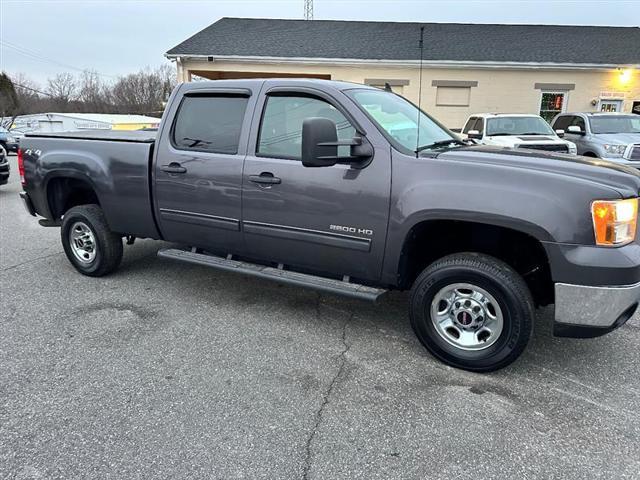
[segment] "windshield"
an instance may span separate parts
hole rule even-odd
[[[346,92],[393,141],[404,149],[414,152],[418,146],[430,145],[439,142],[457,140],[446,128],[441,126],[423,112],[421,112],[412,104],[399,95],[380,90],[361,89],[363,90],[350,90]],[[447,145],[435,145],[434,148],[443,148]],[[420,125],[420,130],[418,135],[418,117]]]
[[[640,133],[640,116],[632,115],[612,116],[594,116],[589,118],[592,133],[597,134],[622,133]]]
[[[517,117],[500,117],[487,119],[486,136],[509,135],[554,135],[554,131],[547,122],[540,117],[530,116],[532,117]]]

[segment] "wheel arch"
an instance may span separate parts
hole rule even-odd
[[[45,196],[50,215],[53,220],[58,220],[72,207],[85,204],[94,204],[101,205],[100,197],[94,183],[86,175],[73,171],[57,171],[51,173],[45,178],[44,185]]]
[[[509,221],[507,226],[505,221],[479,221],[475,219],[448,216],[448,218],[436,218],[422,219],[414,223],[407,231],[396,263],[398,286],[402,289],[410,288],[414,281],[423,269],[438,259],[454,253],[471,252],[482,253],[500,259],[509,265],[524,278],[538,305],[553,304],[554,296],[549,259],[542,242],[550,239],[550,235],[539,227],[522,222]]]

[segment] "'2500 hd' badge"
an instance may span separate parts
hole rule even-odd
[[[373,235],[373,230],[364,228],[359,228],[347,226],[334,225],[330,225],[330,230],[343,233],[356,234],[371,236]]]

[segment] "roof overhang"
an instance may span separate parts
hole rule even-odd
[[[203,55],[197,54],[168,54],[164,56],[170,60],[191,61],[204,61],[209,63],[222,62],[240,63],[318,65],[354,65],[386,67],[398,67],[419,68],[421,64],[420,60],[359,59],[343,58],[282,57],[252,56]],[[528,62],[490,61],[427,60],[423,60],[422,65],[426,68],[445,68],[503,69],[526,70],[530,69],[539,70],[575,70],[608,71],[624,68],[640,69],[640,64],[602,64],[578,63]]]

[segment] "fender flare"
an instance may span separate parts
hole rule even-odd
[[[385,283],[397,284],[402,268],[402,258],[411,234],[418,225],[434,221],[457,221],[491,226],[508,229],[526,235],[543,244],[555,241],[550,233],[540,226],[521,219],[495,214],[485,214],[479,215],[475,212],[460,210],[430,210],[417,212],[409,217],[401,226],[400,230],[392,235],[402,239],[400,245],[396,244],[386,252],[383,271]]]

